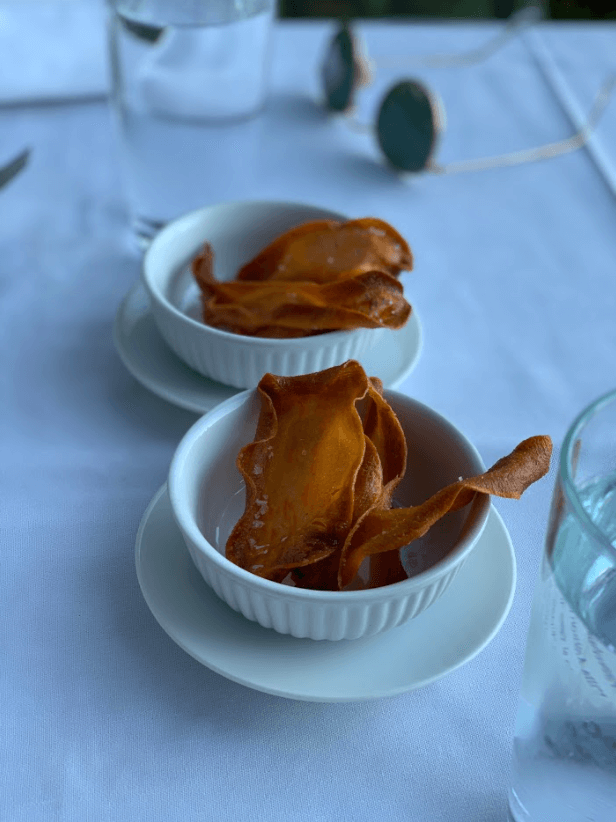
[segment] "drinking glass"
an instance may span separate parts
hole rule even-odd
[[[599,399],[579,415],[565,437],[561,453],[541,569],[532,611],[513,750],[513,779],[509,797],[510,818],[516,822],[614,822],[616,818],[616,390]]]
[[[246,123],[260,111],[265,103],[268,83],[269,43],[276,0],[110,0],[109,38],[112,85],[112,107],[116,112],[133,227],[142,245],[146,245],[155,233],[169,220],[189,210],[207,204],[207,193],[212,174],[239,173],[243,161]]]

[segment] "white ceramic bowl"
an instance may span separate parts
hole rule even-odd
[[[173,351],[192,368],[208,378],[239,388],[255,387],[266,372],[287,376],[310,373],[340,364],[349,359],[357,359],[378,341],[385,329],[361,329],[333,332],[296,339],[273,339],[244,336],[207,326],[202,322],[199,292],[189,266],[206,241],[212,245],[215,257],[215,274],[218,280],[231,280],[240,268],[280,234],[301,223],[321,219],[348,220],[345,215],[313,206],[282,202],[248,201],[218,204],[189,213],[170,223],[156,236],[145,254],[142,276],[150,300],[153,317],[161,334]]]
[[[202,417],[185,435],[174,454],[169,473],[168,484],[173,513],[195,565],[218,596],[246,617],[268,628],[298,637],[333,640],[352,639],[381,632],[415,617],[443,594],[478,541],[488,518],[490,498],[477,498],[467,509],[446,515],[423,539],[415,542],[407,558],[436,557],[436,563],[407,580],[379,588],[351,591],[319,591],[302,589],[260,578],[234,564],[224,556],[226,538],[244,510],[243,481],[234,463],[241,447],[253,440],[261,402],[255,389],[233,396]],[[477,450],[450,422],[427,407],[399,393],[386,390],[385,395],[400,420],[409,444],[408,468],[393,501],[404,506],[419,503],[441,488],[463,476],[473,476],[485,470]]]

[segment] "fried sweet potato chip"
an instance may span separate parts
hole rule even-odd
[[[282,234],[239,270],[236,279],[241,281],[288,280],[326,283],[336,279],[351,277],[377,269],[396,277],[402,270],[412,270],[413,260],[411,251],[406,241],[391,225],[377,218],[363,218],[344,222],[322,220],[305,223]]]
[[[244,281],[218,282],[213,275],[213,251],[207,244],[202,253],[193,262],[193,273],[201,291],[204,323],[235,333],[253,336],[284,338],[306,336],[329,331],[385,327],[396,329],[405,324],[412,309],[404,297],[402,284],[389,274],[382,271],[366,271],[355,277],[330,282]]]
[[[364,559],[373,557],[376,581],[386,584],[401,579],[400,549],[423,535],[448,512],[459,510],[481,493],[516,499],[550,469],[551,438],[533,436],[483,474],[448,485],[418,506],[392,509],[392,496],[406,469],[407,443],[398,419],[382,395],[382,386],[376,378],[368,379],[359,362],[350,362],[315,374],[285,378],[266,375],[259,384],[262,406],[254,441],[241,450],[236,463],[246,483],[246,509],[227,541],[226,554],[230,560],[257,575],[280,582],[290,573],[295,585],[320,589],[343,589],[353,582]]]
[[[365,436],[373,444],[381,466],[382,487],[379,499],[374,499],[372,505],[377,504],[384,506],[390,506],[393,492],[402,478],[406,470],[407,444],[403,429],[393,410],[383,397],[383,387],[380,379],[372,377],[369,381],[369,390],[363,422]],[[358,519],[363,513],[356,504],[354,520]]]
[[[529,486],[546,474],[549,469],[552,446],[550,437],[536,436],[523,441],[507,456],[501,459],[488,471],[476,477],[461,480],[442,489],[420,505],[407,508],[386,509],[372,508],[356,524],[349,534],[343,547],[339,571],[339,587],[343,588],[352,580],[365,557],[384,552],[396,551],[427,533],[431,526],[449,512],[459,510],[472,501],[476,493],[518,499]]]
[[[348,361],[345,365],[311,375],[287,378],[265,375],[259,385],[262,407],[255,440],[240,451],[237,464],[246,484],[246,509],[227,540],[226,554],[229,559],[244,568],[266,578],[280,580],[290,569],[316,562],[341,548],[352,524],[355,482],[364,457],[364,439],[362,423],[354,403],[368,391],[368,380],[361,366],[355,361]]]
[[[382,384],[378,378],[369,378],[367,395],[355,405],[363,422],[365,451],[363,460],[355,479],[353,512],[351,527],[370,510],[390,507],[392,494],[405,472],[407,453],[406,440],[401,426],[393,410],[382,396]],[[342,549],[341,545],[327,557],[295,571],[291,575],[296,586],[325,590],[336,590],[338,586],[338,576]]]

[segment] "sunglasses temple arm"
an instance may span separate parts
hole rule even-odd
[[[616,75],[612,75],[603,85],[597,95],[586,122],[578,132],[568,138],[538,147],[517,151],[502,155],[466,161],[455,162],[442,166],[435,164],[428,166],[427,171],[438,174],[453,174],[519,165],[540,160],[553,158],[576,150],[584,146],[590,137],[608,102],[616,85]]]
[[[452,54],[439,54],[423,56],[413,56],[394,58],[372,58],[379,68],[396,68],[409,67],[440,68],[469,66],[483,61],[495,53],[510,40],[525,28],[536,23],[541,17],[541,10],[534,6],[529,6],[513,14],[501,30],[484,44],[467,52]]]

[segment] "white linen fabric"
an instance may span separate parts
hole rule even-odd
[[[552,88],[563,109],[575,130],[583,127],[598,91],[606,81],[616,78],[616,63],[612,55],[612,46],[616,30],[616,25],[612,23],[604,25],[582,24],[573,26],[543,27],[525,33],[526,40],[548,85]],[[611,137],[616,127],[616,104],[606,108],[589,140],[587,150],[616,197],[616,156],[613,151]],[[580,70],[582,61],[585,69]]]
[[[196,417],[151,395],[126,372],[113,348],[111,330],[116,308],[139,274],[139,260],[132,249],[114,131],[105,103],[0,109],[0,147],[30,145],[34,151],[27,169],[0,193],[1,528],[0,693],[4,723],[0,741],[0,818],[17,822],[190,822],[194,820],[414,822],[496,822],[505,818],[509,760],[530,604],[549,509],[554,471],[517,502],[496,501],[514,542],[518,563],[518,587],[510,615],[494,641],[473,661],[430,686],[394,698],[349,704],[303,703],[259,693],[227,680],[198,664],[165,636],[141,597],[134,569],[135,532],[147,503],[164,481],[176,443]],[[318,68],[330,26],[323,23],[289,23],[276,26],[271,101],[247,137],[257,162],[234,165],[207,155],[212,174],[202,204],[231,199],[272,198],[311,202],[356,216],[376,216],[389,221],[410,241],[417,266],[403,281],[425,329],[422,359],[401,389],[446,415],[468,435],[489,465],[531,434],[550,434],[558,445],[575,414],[616,382],[615,197],[588,150],[533,165],[441,178],[401,179],[382,164],[374,138],[351,131],[343,119],[326,116],[319,105]],[[518,38],[484,63],[466,69],[413,72],[441,94],[449,117],[438,159],[457,160],[529,147],[570,134],[571,124],[526,38]],[[371,53],[441,52],[474,46],[495,31],[491,25],[361,24]],[[612,56],[596,47],[613,29],[599,26],[574,41],[575,30],[545,24],[540,35],[575,93],[590,95]],[[373,84],[359,95],[358,117],[373,121],[378,100],[403,72],[377,69]],[[606,117],[603,135],[614,145],[616,122]],[[82,39],[101,35],[84,27]]]
[[[102,97],[108,92],[109,84],[105,39],[105,0],[4,0],[0,5],[0,105],[22,104],[28,101],[49,102],[73,99]]]

